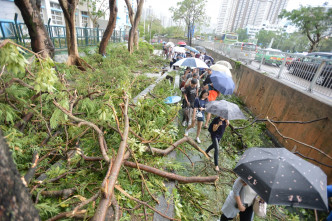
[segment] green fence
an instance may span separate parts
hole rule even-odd
[[[0,40],[11,39],[22,45],[26,47],[31,47],[31,41],[28,30],[27,26],[23,23],[17,22],[17,16],[15,16],[14,22],[6,21],[0,21],[0,27],[1,31],[0,36]],[[98,45],[102,38],[105,30],[98,28],[80,27],[76,27],[77,42],[79,47]],[[47,31],[54,45],[55,49],[60,49],[67,48],[66,31],[66,26],[49,25],[45,25]],[[129,32],[124,30],[114,30],[112,35],[109,41],[116,42],[123,42],[128,40]]]

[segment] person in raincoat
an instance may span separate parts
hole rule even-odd
[[[233,218],[237,216],[238,212],[240,216],[240,221],[252,221],[253,219],[253,205],[254,201],[257,196],[257,193],[239,177],[234,183],[233,187],[228,196],[226,199],[225,203],[223,205],[221,210],[223,213],[219,221],[233,220]]]

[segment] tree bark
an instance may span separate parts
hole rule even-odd
[[[162,177],[164,177],[171,180],[175,180],[181,183],[198,183],[211,182],[215,182],[219,177],[218,175],[205,177],[186,177],[182,176],[172,173],[167,172],[157,169],[153,167],[147,166],[142,164],[138,164],[139,168],[140,169],[150,173],[152,173]],[[124,161],[124,165],[129,167],[136,168],[137,168],[137,164],[133,162],[128,161]]]
[[[78,3],[78,0],[59,0],[60,5],[63,11],[66,25],[66,34],[68,53],[68,57],[67,64],[70,65],[75,65],[79,67],[83,66],[82,65],[79,58],[77,41],[76,37],[75,18],[75,13],[76,7]]]
[[[127,142],[129,131],[129,120],[128,113],[129,99],[127,96],[125,99],[124,111],[123,116],[124,114],[124,129],[118,151],[115,159],[110,162],[109,168],[109,172],[107,172],[105,179],[102,185],[102,187],[104,190],[102,198],[96,210],[95,214],[93,218],[94,221],[104,221],[105,219],[108,208],[111,204],[111,199],[114,192],[114,187],[116,183],[119,172],[123,162],[126,151]]]
[[[137,29],[142,12],[144,0],[137,1],[138,3],[137,10],[135,16],[135,18],[133,18],[133,11],[130,4],[129,0],[125,0],[128,10],[131,23],[132,26],[129,33],[128,44],[128,50],[131,54],[133,52],[134,48],[134,41],[136,41],[135,46],[136,44],[138,49],[138,36]]]
[[[19,9],[26,25],[28,29],[29,34],[31,41],[31,48],[35,53],[39,53],[43,58],[50,57],[54,57],[54,47],[52,42],[47,31],[43,22],[40,16],[41,0],[15,0],[14,2]]]
[[[105,55],[107,46],[110,38],[114,30],[116,24],[116,20],[118,9],[116,4],[116,0],[109,0],[109,4],[110,14],[108,23],[105,31],[102,38],[99,49],[99,53],[102,55]]]
[[[24,221],[22,220],[35,221],[40,220],[38,212],[34,207],[32,202],[31,197],[26,188],[21,181],[21,177],[11,156],[8,145],[3,137],[1,130],[0,133],[0,178],[0,220],[9,220]]]

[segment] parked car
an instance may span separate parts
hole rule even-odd
[[[230,57],[236,58],[238,60],[242,60],[246,61],[250,63],[255,59],[255,55],[257,51],[257,47],[255,44],[247,42],[236,42],[231,45],[230,52],[229,51]]]
[[[259,63],[263,58],[263,64],[274,65],[278,67],[281,66],[282,63],[285,58],[285,57],[284,53],[281,50],[269,48],[264,51],[263,50],[258,52],[255,57],[255,61],[256,59]],[[288,65],[293,59],[294,58],[287,57],[286,60],[286,65]]]
[[[325,61],[326,63],[319,77],[317,78],[316,83],[317,84],[325,87],[332,88],[332,53],[324,52],[314,52],[308,54],[304,57],[296,59],[287,66],[287,68],[290,74],[303,78],[309,81],[313,80],[314,76],[322,62]]]

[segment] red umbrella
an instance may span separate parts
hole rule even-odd
[[[186,43],[182,41],[178,42],[178,45],[186,45]]]

